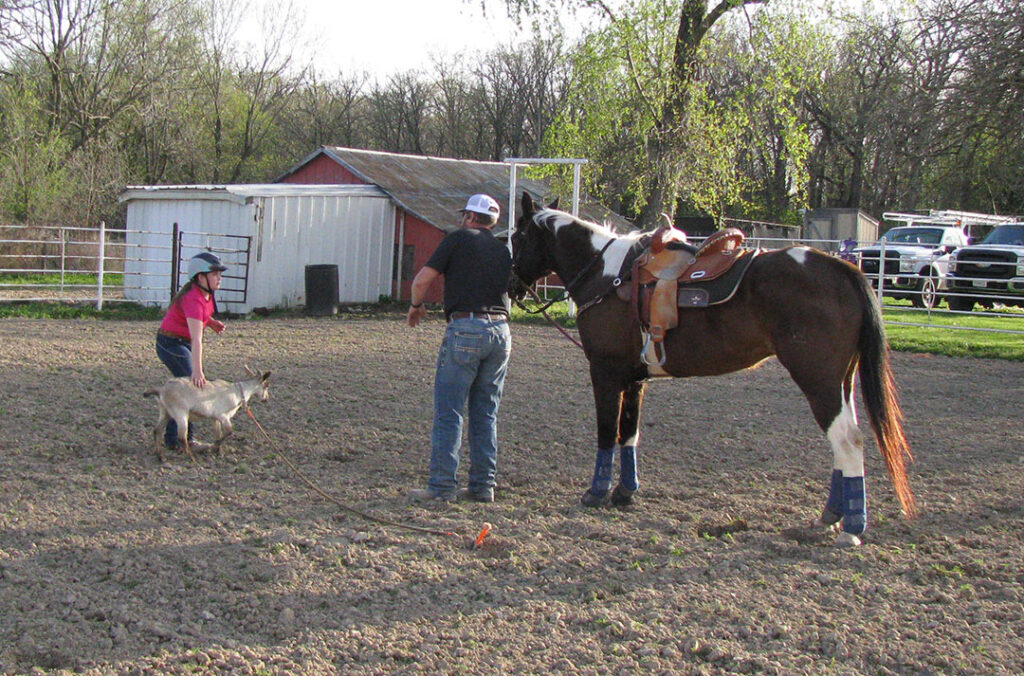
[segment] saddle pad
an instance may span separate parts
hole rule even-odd
[[[750,264],[760,251],[745,250],[739,256],[731,268],[719,277],[703,282],[687,282],[679,286],[677,300],[678,307],[683,308],[705,307],[725,302],[731,299],[743,278]]]

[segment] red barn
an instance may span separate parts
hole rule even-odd
[[[277,182],[305,184],[366,184],[378,186],[396,205],[394,298],[409,299],[411,279],[425,263],[445,234],[459,225],[458,210],[464,206],[468,196],[478,193],[489,194],[502,205],[502,214],[494,234],[504,238],[508,233],[507,213],[509,201],[509,165],[501,162],[488,162],[408,155],[328,146],[323,146],[280,177]],[[621,228],[629,224],[622,217],[599,207],[580,205],[580,215],[591,220],[600,220]],[[518,179],[517,190],[527,190],[543,200],[552,195],[551,187],[544,181]],[[442,300],[442,288],[436,284],[427,300],[436,303]]]

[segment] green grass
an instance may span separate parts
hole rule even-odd
[[[886,322],[886,331],[891,347],[895,350],[963,357],[992,358],[1019,361],[1024,361],[1024,334],[997,333],[993,330],[1024,331],[1024,314],[1011,310],[1001,312],[996,316],[973,314],[961,314],[955,315],[895,309],[885,309],[882,314]],[[930,326],[906,326],[901,323],[926,324]]]
[[[14,301],[7,303],[0,303],[0,319],[7,318],[66,319],[136,320],[159,321],[164,313],[164,309],[155,307],[146,307],[131,303],[105,303],[103,310],[96,310],[94,302],[26,302]]]
[[[7,284],[15,284],[28,286],[47,285],[57,285],[61,283],[60,273],[6,273],[0,272],[0,283]],[[95,285],[97,281],[97,273],[67,272],[64,276],[63,284],[68,285]],[[123,286],[123,273],[105,272],[103,277],[104,285]]]

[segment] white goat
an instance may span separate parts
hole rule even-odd
[[[259,374],[245,367],[251,378],[233,383],[222,380],[208,381],[203,389],[196,388],[188,377],[170,378],[162,387],[144,392],[144,396],[158,396],[160,418],[153,430],[159,462],[165,462],[162,435],[168,420],[173,419],[177,425],[179,442],[191,460],[196,461],[187,437],[189,419],[197,417],[213,420],[217,437],[212,446],[214,452],[219,453],[221,443],[234,431],[230,420],[255,394],[259,393],[259,401],[267,401],[269,397],[269,371]]]

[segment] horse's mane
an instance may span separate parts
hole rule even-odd
[[[600,224],[582,219],[565,212],[549,208],[538,211],[534,216],[534,222],[549,228],[554,232],[563,226],[572,225],[578,225],[596,234],[615,239],[621,237],[607,224]]]

